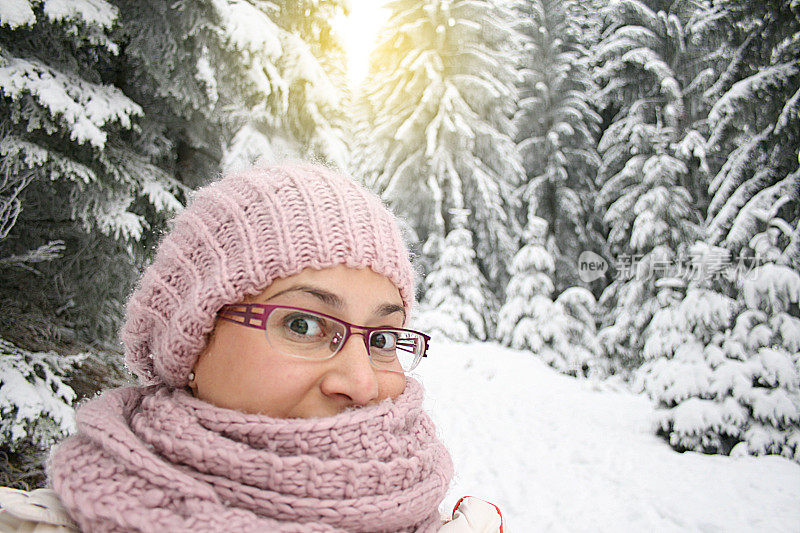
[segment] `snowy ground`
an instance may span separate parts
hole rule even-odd
[[[477,495],[498,504],[504,513],[509,533],[544,531],[674,531],[689,532],[800,531],[800,466],[780,457],[738,458],[675,452],[649,431],[650,405],[646,398],[607,385],[573,379],[556,373],[528,354],[505,349],[493,344],[459,344],[437,341],[416,373],[427,389],[426,404],[453,456],[456,474],[444,507],[450,510],[460,495]]]

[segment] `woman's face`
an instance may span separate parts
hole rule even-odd
[[[334,415],[350,407],[370,405],[399,395],[405,388],[405,376],[401,373],[380,370],[372,366],[361,335],[351,335],[341,349],[333,358],[325,360],[300,359],[275,352],[268,343],[264,331],[218,319],[208,344],[194,367],[195,379],[191,386],[195,396],[215,405],[248,413],[260,413],[279,418],[308,418]],[[266,303],[305,308],[327,314],[357,325],[401,327],[404,321],[402,301],[398,289],[386,278],[369,269],[355,269],[340,265],[323,270],[307,269],[293,276],[276,280],[259,295],[246,299],[243,303]]]

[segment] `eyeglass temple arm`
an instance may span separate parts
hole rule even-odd
[[[258,313],[253,311],[254,307],[249,304],[237,304],[234,306],[223,306],[218,313],[218,316],[223,319],[239,324],[260,329],[265,325],[267,313],[266,312]],[[243,318],[242,322],[225,315],[231,315]],[[261,324],[255,324],[251,322],[255,319],[261,321]],[[244,310],[231,309],[231,307],[243,307]]]

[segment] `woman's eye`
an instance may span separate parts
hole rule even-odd
[[[394,350],[396,346],[396,334],[389,332],[379,332],[374,334],[373,334],[371,343],[374,347],[385,350]]]
[[[298,335],[311,337],[320,335],[322,332],[322,328],[318,318],[309,316],[291,316],[286,319],[285,323],[289,330]]]

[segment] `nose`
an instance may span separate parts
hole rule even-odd
[[[350,405],[365,406],[379,397],[379,387],[375,368],[371,365],[362,333],[354,331],[340,350],[330,361],[331,366],[321,382],[321,389],[324,394],[339,401],[344,400]]]

